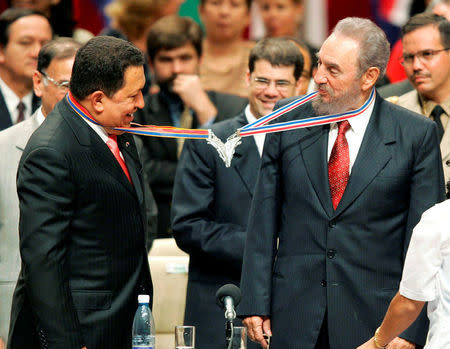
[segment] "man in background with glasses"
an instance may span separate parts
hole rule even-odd
[[[239,285],[246,234],[247,221],[256,181],[265,137],[261,134],[242,138],[242,144],[237,147],[230,168],[226,168],[216,150],[205,142],[194,140],[187,140],[179,162],[175,181],[172,208],[172,224],[174,236],[179,247],[190,255],[189,276],[185,315],[185,325],[196,325],[196,349],[221,348],[225,343],[225,323],[224,314],[215,303],[215,294],[219,287],[228,283]],[[303,58],[295,44],[286,39],[262,39],[250,51],[248,70],[246,77],[248,86],[249,104],[237,117],[212,125],[213,131],[223,142],[238,129],[270,113],[276,102],[281,99],[294,96],[303,68]],[[260,347],[253,342],[248,348]]]
[[[450,128],[449,124],[450,104],[450,23],[446,18],[430,13],[424,13],[413,16],[402,28],[403,55],[401,59],[408,78],[414,87],[414,90],[399,97],[397,104],[418,113],[426,116],[435,121],[437,125],[444,171],[444,176],[447,184],[450,180]]]
[[[36,68],[39,51],[45,43],[52,39],[52,29],[48,20],[44,15],[36,11],[28,9],[11,8],[3,12],[0,16],[0,130],[5,129],[30,117],[39,105],[39,98],[33,94],[33,83],[32,78]]]
[[[20,269],[19,240],[18,228],[19,214],[19,205],[16,186],[16,174],[20,158],[30,136],[41,124],[58,101],[62,99],[67,92],[74,59],[76,52],[81,45],[69,38],[61,38],[46,43],[39,53],[36,71],[33,76],[34,95],[41,98],[42,104],[30,118],[1,132],[0,133],[0,147],[2,151],[3,168],[0,174],[0,239],[2,246],[0,253],[0,337],[6,339],[8,332],[12,296]]]

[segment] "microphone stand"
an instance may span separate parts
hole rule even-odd
[[[225,332],[226,340],[226,347],[227,349],[231,349],[232,347],[232,341],[234,333],[234,328],[233,321],[231,320],[227,320],[226,323],[226,328]]]

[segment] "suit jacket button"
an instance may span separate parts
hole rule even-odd
[[[322,280],[321,282],[321,286],[324,287],[328,286],[327,285],[327,284],[326,280]]]
[[[335,257],[336,251],[332,249],[329,249],[327,252],[327,256],[329,259],[333,259]]]
[[[450,166],[450,160],[447,160],[446,163],[447,166]]]
[[[336,222],[333,218],[333,220],[329,221],[329,226],[330,228],[334,228],[336,226]]]

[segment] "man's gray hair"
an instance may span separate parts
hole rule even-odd
[[[377,67],[380,71],[379,80],[384,76],[390,55],[390,45],[383,30],[371,21],[368,19],[353,17],[348,17],[338,22],[333,31],[333,33],[343,35],[355,40],[359,43],[359,76],[361,76],[371,67]]]

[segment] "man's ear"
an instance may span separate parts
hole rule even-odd
[[[33,79],[33,86],[34,94],[38,97],[42,97],[44,88],[45,87],[44,82],[44,78],[42,74],[38,71],[34,71],[32,79]]]
[[[250,77],[250,71],[248,70],[247,69],[245,77],[245,81],[247,85],[247,87],[250,87],[250,82],[251,84]]]
[[[363,91],[367,91],[371,89],[375,84],[377,82],[379,75],[380,77],[380,72],[379,68],[375,67],[370,67],[366,71],[361,78],[361,88]]]
[[[87,97],[93,109],[96,113],[102,113],[104,110],[104,104],[106,97],[106,96],[103,91],[98,90],[92,93]]]

